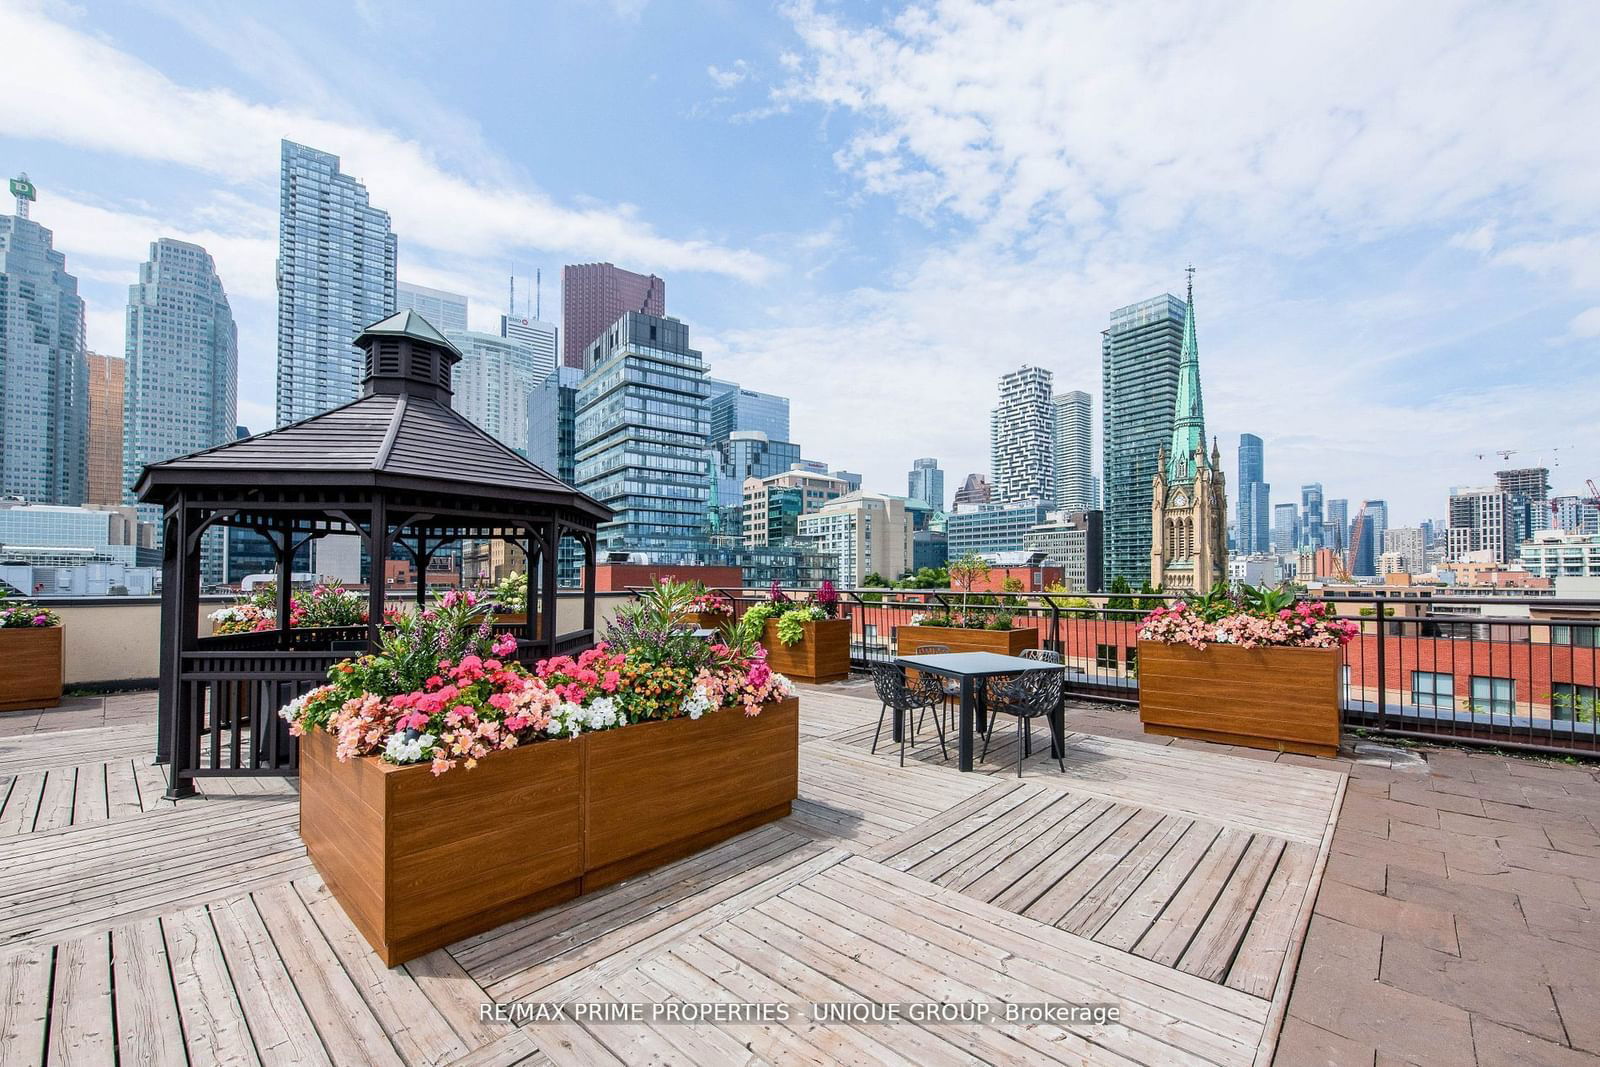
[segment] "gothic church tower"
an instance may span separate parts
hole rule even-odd
[[[1227,577],[1227,506],[1225,480],[1215,439],[1207,455],[1193,303],[1193,268],[1190,269],[1172,442],[1162,450],[1153,484],[1152,508],[1151,581],[1155,588],[1170,592],[1203,593]]]

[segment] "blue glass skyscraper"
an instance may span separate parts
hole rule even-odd
[[[1244,432],[1240,437],[1238,449],[1238,501],[1236,522],[1238,550],[1241,555],[1270,552],[1272,537],[1271,530],[1270,487],[1264,480],[1264,445],[1261,437]]]

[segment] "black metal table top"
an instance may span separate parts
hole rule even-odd
[[[944,677],[957,678],[965,677],[980,678],[1014,674],[1035,670],[1064,670],[1063,664],[986,652],[965,652],[961,653],[940,653],[896,657],[895,666],[914,669]]]

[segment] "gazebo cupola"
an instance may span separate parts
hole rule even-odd
[[[382,394],[426,397],[446,406],[451,404],[453,367],[462,357],[458,349],[425,319],[414,311],[407,308],[366,328],[353,343],[366,351],[363,396]]]

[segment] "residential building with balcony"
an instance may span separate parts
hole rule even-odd
[[[1087,392],[1074,390],[1052,398],[1053,425],[1053,462],[1055,470],[1055,506],[1059,511],[1080,512],[1097,509],[1093,473],[1093,440],[1092,399]]]
[[[1560,579],[1581,579],[1600,578],[1600,533],[1587,534],[1550,530],[1540,531],[1519,546],[1519,562],[1530,574],[1556,580],[1560,589]]]
[[[875,573],[894,580],[907,572],[913,559],[912,524],[902,497],[857,490],[828,502],[813,513],[798,518],[798,536],[837,560],[838,581],[846,587],[860,586],[868,574]]]
[[[453,407],[500,442],[520,452],[526,449],[529,435],[528,410],[529,398],[554,369],[554,364],[521,341],[482,332],[466,331],[445,335],[463,357],[455,369]]]
[[[1040,553],[1063,567],[1062,581],[1069,593],[1098,593],[1104,589],[1103,572],[1103,514],[1096,510],[1074,512],[1055,511],[1047,513],[1046,520],[1029,528],[1023,537],[1023,550]]]
[[[1449,527],[1446,532],[1447,559],[1452,562],[1461,561],[1476,553],[1487,553],[1490,560],[1499,563],[1510,562],[1516,555],[1517,540],[1512,495],[1494,486],[1454,489],[1449,499]]]
[[[575,486],[613,509],[615,517],[597,527],[599,559],[621,554],[641,563],[696,563],[706,545],[705,531],[708,500],[708,424],[704,401],[705,366],[700,352],[690,347],[688,325],[670,318],[628,311],[604,331],[583,353],[588,368],[577,390],[575,418]]]
[[[1422,529],[1417,527],[1405,528],[1396,528],[1385,531],[1382,556],[1397,555],[1397,569],[1385,571],[1380,558],[1379,573],[1421,573],[1427,570],[1426,546]]]
[[[1054,434],[1055,416],[1052,404],[1052,373],[1047,369],[1025,366],[1001,377],[999,384],[999,404],[991,413],[991,471],[994,481],[992,499],[998,503],[1030,499],[1053,501],[1055,497]]]
[[[831,475],[815,473],[804,469],[791,469],[767,476],[747,478],[743,484],[743,541],[747,548],[786,543],[798,537],[798,518],[818,511],[824,505],[853,491],[847,482]]]

